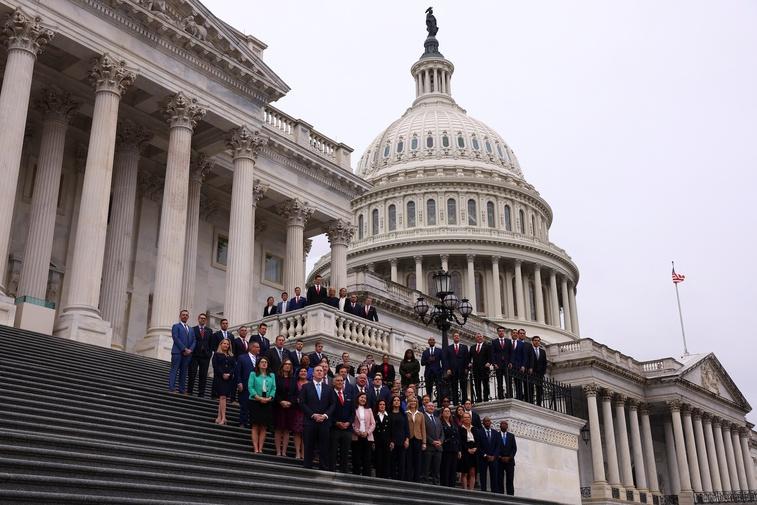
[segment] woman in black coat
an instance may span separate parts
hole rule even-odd
[[[393,396],[391,402],[392,404],[390,412],[390,438],[391,464],[390,477],[395,480],[402,480],[405,472],[405,454],[406,450],[409,445],[409,429],[406,415],[401,408],[401,399],[397,396]]]
[[[458,426],[455,424],[450,407],[444,407],[441,412],[440,418],[442,423],[443,437],[442,454],[440,472],[440,483],[442,486],[455,487],[456,483],[457,464],[460,457],[460,447]]]
[[[391,425],[390,414],[386,410],[386,401],[382,399],[378,402],[374,416],[375,420],[375,428],[373,433],[375,449],[375,463],[376,477],[385,478],[389,478],[390,468],[390,455],[391,453],[390,444],[392,440],[391,433]]]

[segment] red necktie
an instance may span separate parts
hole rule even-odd
[[[458,346],[459,345],[455,344],[455,352],[456,356],[458,352]]]
[[[480,348],[481,344],[479,344],[481,343],[477,344],[477,351],[476,349],[477,354],[480,353]]]
[[[344,405],[344,400],[342,391],[340,390],[338,393],[338,397],[341,405]]]

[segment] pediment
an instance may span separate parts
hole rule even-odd
[[[262,53],[266,46],[255,38],[246,36],[218,18],[197,0],[109,0],[110,4],[146,26],[150,30],[170,39],[173,43],[211,62],[217,67],[244,80],[252,80],[273,102],[285,95],[290,89],[286,84],[262,59]]]
[[[709,353],[702,358],[688,365],[681,370],[681,380],[685,381],[704,389],[713,394],[725,400],[732,402],[741,406],[747,411],[752,410],[745,398],[722,365],[713,353]]]

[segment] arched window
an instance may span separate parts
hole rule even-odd
[[[483,276],[481,272],[476,272],[474,277],[475,281],[475,291],[476,311],[479,313],[485,313],[484,294],[484,287]]]
[[[462,133],[458,133],[457,140],[457,142],[458,148],[463,149],[465,148],[465,139]]]
[[[520,233],[525,234],[525,216],[524,212],[521,208],[519,211],[519,225]]]
[[[473,226],[477,226],[477,218],[476,201],[473,199],[469,199],[467,203],[468,219],[468,225]]]
[[[480,147],[479,141],[478,140],[475,135],[472,138],[471,143],[472,141],[472,147],[475,151],[479,151]]]
[[[364,237],[364,218],[362,214],[361,213],[358,217],[358,239],[363,239]]]
[[[457,217],[456,200],[453,198],[449,198],[447,201],[447,223],[453,225],[457,225]]]
[[[373,209],[371,217],[371,229],[372,235],[377,235],[379,232],[379,213],[378,209]]]
[[[492,154],[493,150],[492,151],[492,146],[489,140],[490,139],[485,139],[485,145],[486,151],[488,154]]]
[[[462,277],[459,271],[452,271],[451,274],[451,279],[450,283],[452,291],[460,298],[464,298],[468,296],[463,294]]]
[[[427,225],[436,225],[436,204],[434,199],[428,199],[427,202],[426,214],[426,219]]]
[[[497,151],[500,159],[504,160],[505,157],[504,154],[501,144],[497,142],[496,145]]]
[[[406,207],[406,219],[407,227],[410,228],[415,227],[416,221],[416,216],[415,201],[408,201]]]
[[[384,148],[383,155],[384,158],[388,158],[390,153],[390,145],[391,144],[387,143]]]
[[[445,148],[449,148],[450,144],[449,137],[446,132],[443,132],[442,141],[442,147]]]
[[[531,219],[531,232],[532,236],[536,236],[536,223],[535,218],[532,214]]]
[[[390,204],[388,208],[388,230],[391,231],[395,231],[396,229],[396,207],[394,204]]]
[[[434,138],[431,134],[430,131],[426,139],[426,147],[430,149],[431,148],[433,148],[434,144]]]
[[[412,151],[416,151],[418,149],[419,143],[418,139],[417,134],[413,134],[413,136],[411,140],[411,149]]]
[[[487,201],[487,223],[488,227],[493,228],[495,227],[495,207],[493,202],[489,201],[488,203]]]
[[[512,222],[511,209],[509,205],[505,205],[504,208],[504,213],[505,227],[506,231],[512,231]]]
[[[415,273],[411,273],[406,276],[406,284],[405,284],[409,289],[414,290],[416,289],[416,278]]]
[[[396,152],[399,154],[403,152],[404,146],[404,142],[402,138],[401,137],[397,143],[396,150]]]

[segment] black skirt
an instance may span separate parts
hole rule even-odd
[[[251,424],[256,425],[263,425],[269,427],[273,426],[273,402],[263,403],[252,398],[249,403],[250,407],[250,414]]]

